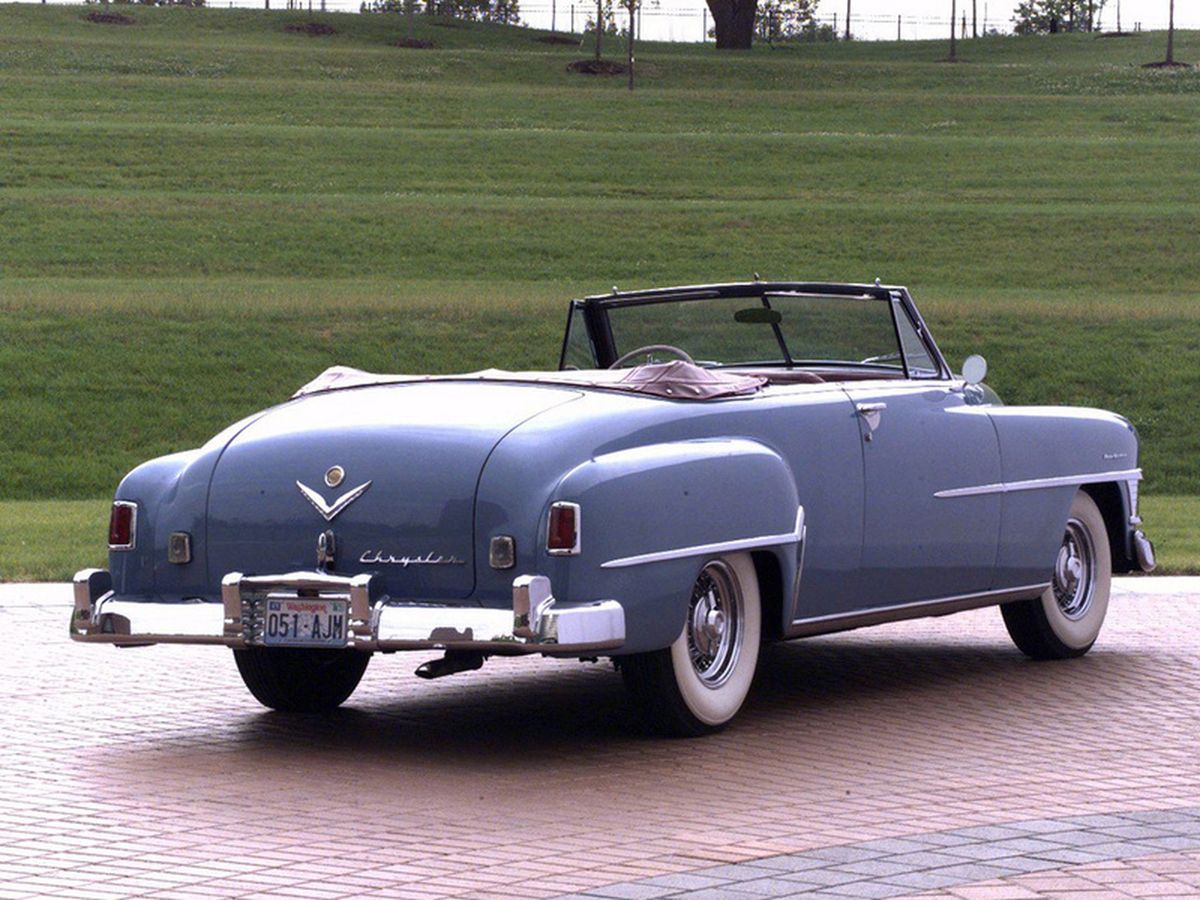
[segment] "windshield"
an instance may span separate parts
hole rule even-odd
[[[685,351],[701,366],[758,365],[803,365],[862,366],[904,374],[907,353],[908,373],[915,377],[937,376],[937,369],[899,302],[872,296],[848,296],[784,292],[742,297],[715,297],[610,306],[607,313],[617,355],[650,345],[667,344]]]

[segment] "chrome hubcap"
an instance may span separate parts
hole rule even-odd
[[[1056,560],[1052,587],[1059,609],[1068,619],[1077,620],[1085,616],[1091,605],[1094,592],[1095,576],[1095,554],[1090,532],[1077,520],[1072,518],[1068,522],[1066,532]]]
[[[736,665],[741,643],[742,601],[740,590],[732,572],[723,562],[713,561],[704,567],[693,588],[686,627],[689,655],[693,669],[703,684],[714,689],[720,687],[732,673]]]

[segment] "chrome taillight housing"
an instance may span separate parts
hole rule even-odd
[[[550,506],[547,539],[547,551],[552,555],[579,555],[581,542],[580,509],[579,504],[565,501],[557,501]]]
[[[110,550],[133,550],[136,544],[137,504],[129,501],[114,501],[110,515],[108,546]]]

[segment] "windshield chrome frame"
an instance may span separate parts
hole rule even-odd
[[[912,380],[908,356],[900,336],[898,316],[903,311],[938,370],[937,375],[923,380],[950,380],[953,376],[906,287],[875,284],[804,282],[773,282],[755,281],[718,284],[681,286],[629,292],[620,291],[573,300],[569,306],[568,321],[577,309],[582,309],[597,364],[604,368],[618,357],[608,315],[608,309],[661,303],[699,301],[724,297],[757,297],[764,301],[770,296],[811,296],[834,300],[839,298],[888,302],[905,380]],[[736,363],[728,366],[751,365],[788,366],[788,358],[771,363]],[[564,334],[559,363],[560,371],[564,363],[569,332]],[[803,368],[802,364],[793,363],[789,368]]]

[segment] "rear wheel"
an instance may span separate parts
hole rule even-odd
[[[1002,605],[1001,610],[1008,631],[1017,647],[1032,658],[1041,660],[1077,657],[1086,653],[1095,642],[1105,618],[1111,584],[1111,554],[1104,520],[1095,503],[1086,493],[1079,491],[1073,501],[1062,543],[1055,561],[1051,585],[1039,598]]]
[[[272,709],[288,712],[325,712],[335,709],[353,693],[365,671],[370,658],[370,653],[353,650],[326,650],[302,648],[277,648],[252,647],[233,651],[238,670],[246,686],[259,702]]]
[[[696,736],[718,731],[731,720],[743,704],[755,672],[761,637],[760,599],[754,566],[749,554],[741,553],[712,559],[704,564],[691,590],[687,614],[682,632],[669,648],[620,658],[619,663],[624,681],[645,725],[653,731],[678,736]]]

